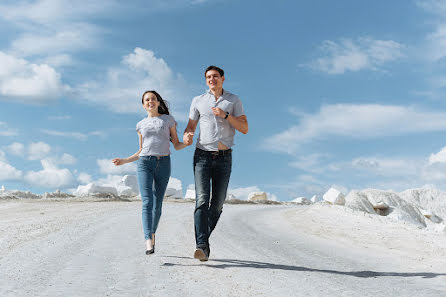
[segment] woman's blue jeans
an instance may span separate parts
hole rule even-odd
[[[171,167],[170,156],[156,157],[158,156],[141,156],[138,161],[137,172],[139,185],[142,201],[142,222],[145,239],[152,239],[152,233],[156,232],[161,215],[163,198],[165,194],[171,171]]]
[[[232,161],[232,150],[213,152],[204,151],[197,148],[194,155],[194,172],[196,195],[196,202],[194,215],[196,246],[203,248],[209,246],[209,237],[216,226],[222,212],[224,202],[226,198],[229,181],[231,173]]]

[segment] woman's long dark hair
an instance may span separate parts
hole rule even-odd
[[[144,97],[147,93],[151,93],[155,95],[157,99],[160,103],[160,105],[158,108],[159,115],[160,114],[165,114],[169,115],[169,111],[168,104],[166,101],[164,101],[160,95],[160,94],[153,90],[148,90],[150,91],[145,91],[142,96],[142,104],[144,104]]]

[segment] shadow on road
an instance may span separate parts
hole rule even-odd
[[[438,276],[445,276],[446,273],[414,272],[413,273],[393,272],[362,271],[340,271],[325,269],[318,269],[299,266],[295,266],[262,262],[240,260],[234,259],[210,259],[209,261],[197,264],[166,263],[161,266],[183,266],[185,267],[202,266],[219,269],[234,268],[244,268],[267,269],[271,269],[291,271],[302,271],[327,273],[352,276],[362,278],[370,278],[387,276],[394,277],[411,277],[434,278]],[[198,261],[189,257],[169,256],[165,256],[169,258],[185,259]],[[214,262],[221,263],[223,264],[214,264]]]

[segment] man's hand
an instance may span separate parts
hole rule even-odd
[[[192,132],[185,132],[183,136],[183,143],[186,145],[191,145],[193,143],[193,139],[194,133]]]
[[[213,107],[212,110],[215,116],[222,117],[220,118],[225,118],[226,116],[226,112],[221,109],[217,107]]]

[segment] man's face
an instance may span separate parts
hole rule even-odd
[[[205,75],[206,83],[210,89],[217,89],[222,88],[222,87],[225,77],[220,75],[220,74],[217,70],[208,70]]]

